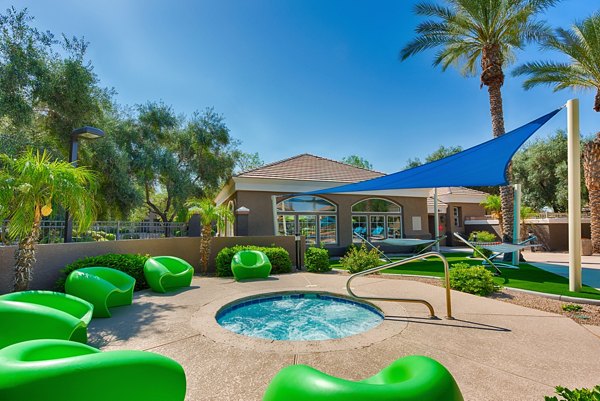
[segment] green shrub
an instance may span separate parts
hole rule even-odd
[[[128,254],[106,254],[104,255],[88,257],[76,261],[66,266],[61,271],[61,275],[55,284],[56,291],[64,292],[64,287],[67,276],[73,271],[85,267],[109,267],[126,273],[136,279],[135,291],[149,288],[144,275],[143,268],[146,261],[150,255]]]
[[[450,272],[450,287],[455,290],[478,295],[485,296],[499,290],[500,288],[493,280],[493,276],[491,272],[487,270],[482,266],[471,266],[466,263],[457,263],[452,265]]]
[[[600,384],[591,389],[584,388],[571,390],[560,386],[555,387],[555,391],[561,398],[559,399],[555,396],[545,396],[544,399],[546,401],[600,401]]]
[[[574,304],[563,304],[562,306],[562,310],[564,311],[571,312],[575,312],[580,311],[584,308],[580,305]]]
[[[332,271],[329,262],[329,254],[328,250],[324,248],[311,247],[306,250],[305,255],[305,264],[307,271],[316,273]]]
[[[351,273],[355,273],[369,269],[380,265],[379,253],[376,248],[367,249],[366,245],[363,243],[360,248],[356,247],[349,250],[340,260],[341,265]]]
[[[496,235],[487,231],[473,231],[469,236],[469,241],[484,242],[496,242],[497,240]],[[491,251],[483,248],[479,246],[476,246],[476,249],[483,253],[487,257],[489,257],[494,253]],[[474,251],[472,256],[476,258],[481,258],[481,255]]]
[[[215,260],[216,264],[216,275],[220,277],[228,277],[233,276],[231,269],[231,261],[236,253],[243,250],[257,250],[265,253],[272,265],[272,274],[290,273],[292,264],[288,251],[281,247],[263,247],[248,245],[235,245],[237,246],[223,248],[217,255]]]

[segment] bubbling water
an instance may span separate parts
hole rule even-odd
[[[379,325],[383,320],[383,315],[377,309],[370,305],[326,294],[308,293],[301,293],[289,295],[268,296],[253,299],[234,304],[221,310],[216,317],[218,323],[223,327],[233,332],[247,336],[273,340],[305,341],[326,340],[346,337],[367,331]]]

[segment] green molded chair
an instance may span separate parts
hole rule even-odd
[[[81,320],[86,326],[89,325],[93,315],[93,305],[90,303],[78,297],[59,292],[35,290],[23,291],[6,294],[0,296],[0,300],[22,302],[36,304],[45,306],[65,312]]]
[[[409,356],[397,360],[370,378],[357,382],[349,381],[331,376],[305,365],[294,365],[284,368],[275,376],[268,387],[262,401],[355,401],[463,401],[462,395],[453,377],[444,366],[432,359],[422,356]]]
[[[135,279],[127,274],[115,269],[104,267],[87,267],[72,271],[67,278],[65,285],[65,289],[66,293],[76,296],[92,303],[94,307],[93,313],[93,317],[110,317],[111,315],[109,308],[118,306],[131,305],[133,298],[133,292],[135,284]]]
[[[57,339],[78,341],[83,343],[87,342],[87,325],[82,319],[60,310],[50,307],[34,303],[0,300],[0,348],[28,340],[41,339]],[[0,400],[5,399],[0,396]]]
[[[97,401],[116,400],[139,401],[183,401],[185,397],[186,381],[184,370],[177,362],[164,356],[145,351],[113,351],[103,352],[83,344],[60,340],[35,340],[20,343],[0,350],[0,400],[13,401],[45,401],[49,400],[72,401]]]
[[[271,272],[272,266],[267,256],[262,252],[255,250],[243,250],[236,253],[233,258],[231,264],[231,268],[236,281],[254,278],[267,278]]]
[[[191,285],[192,278],[194,274],[194,269],[188,262],[180,258],[169,256],[159,256],[150,258],[145,262],[144,269],[144,274],[147,281],[153,291],[163,293],[183,287],[187,287]]]

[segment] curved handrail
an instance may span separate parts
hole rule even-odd
[[[357,296],[352,290],[350,285],[351,281],[360,276],[363,276],[381,271],[390,268],[402,265],[431,256],[439,258],[444,263],[444,274],[446,294],[446,301],[447,319],[453,319],[451,307],[451,298],[449,278],[449,265],[447,259],[441,254],[437,252],[428,252],[423,254],[418,255],[405,259],[369,269],[353,274],[348,278],[346,285],[347,292],[352,296],[359,299],[399,302],[417,303],[421,303],[428,307],[430,313],[430,317],[435,318],[435,313],[433,307],[428,301],[420,299],[402,298],[370,297]]]

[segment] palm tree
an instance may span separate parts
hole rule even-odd
[[[554,35],[546,39],[542,44],[544,48],[560,52],[570,59],[566,62],[554,62],[550,61],[525,63],[514,70],[513,75],[529,75],[523,85],[526,90],[541,84],[553,86],[555,91],[568,88],[577,89],[590,89],[596,91],[595,100],[593,108],[596,112],[600,112],[600,11],[581,22],[575,23],[570,30],[559,28]],[[584,170],[585,179],[588,190],[591,215],[591,234],[594,253],[600,253],[600,132],[596,138],[585,145],[583,150]]]
[[[15,274],[14,291],[27,290],[31,281],[35,261],[35,246],[39,237],[42,217],[51,214],[53,205],[58,205],[69,210],[74,220],[78,221],[80,231],[87,229],[95,217],[95,209],[92,195],[95,190],[96,178],[94,173],[82,167],[75,167],[66,161],[51,160],[48,154],[29,150],[14,160],[4,154],[0,154],[0,220],[7,219],[8,238],[18,240],[18,247],[15,253]]]
[[[228,221],[233,221],[234,216],[232,211],[224,205],[217,206],[211,199],[207,198],[195,199],[190,200],[185,204],[188,208],[189,214],[199,214],[202,224],[200,245],[201,265],[201,271],[205,274],[208,270],[209,258],[212,239],[212,225],[215,221],[219,233],[224,232]]]
[[[484,201],[480,202],[480,205],[484,207],[484,208],[493,218],[498,219],[500,227],[501,232],[504,232],[503,228],[503,224],[504,224],[501,204],[501,200],[500,196],[496,195],[488,195]]]
[[[488,90],[493,132],[495,138],[505,133],[501,88],[505,79],[504,68],[514,60],[514,49],[521,49],[527,42],[544,40],[550,33],[550,29],[542,22],[535,20],[535,15],[555,4],[560,0],[446,0],[447,6],[430,3],[423,3],[415,5],[415,14],[435,19],[420,23],[416,29],[417,37],[400,51],[401,60],[431,48],[440,48],[434,59],[434,66],[441,66],[444,71],[451,65],[458,67],[465,76],[474,76],[479,72],[481,83],[480,87],[487,86]],[[512,237],[513,213],[513,189],[509,186],[502,186],[500,190],[504,220],[503,236]]]

